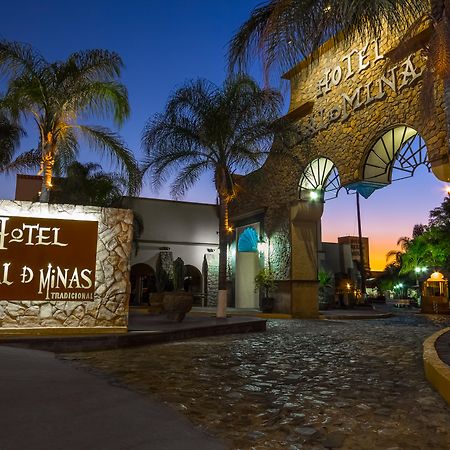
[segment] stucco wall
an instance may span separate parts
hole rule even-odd
[[[132,255],[132,265],[139,263],[145,263],[155,268],[158,255],[161,247],[170,247],[175,260],[179,256],[186,265],[192,265],[201,271],[204,257],[208,248],[218,248],[218,218],[216,205],[173,201],[145,198],[125,198],[124,205],[135,211],[142,219],[144,226],[143,232],[139,238],[139,252]]]
[[[99,331],[106,329],[126,330],[128,319],[128,302],[130,290],[129,277],[132,228],[132,212],[128,210],[68,205],[53,205],[27,202],[0,200],[0,214],[15,216],[97,221],[98,225],[97,255],[94,300],[86,301],[38,301],[31,299],[24,301],[2,301],[0,292],[0,332],[4,333],[30,329],[61,328],[93,329]],[[83,237],[80,235],[80,245],[83,245]]]

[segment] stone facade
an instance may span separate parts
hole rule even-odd
[[[0,333],[24,332],[34,329],[41,334],[44,329],[70,329],[99,331],[112,329],[126,331],[128,320],[128,303],[130,291],[129,275],[133,216],[130,210],[104,208],[86,206],[62,205],[0,200],[0,214],[26,217],[30,215],[37,217],[78,220],[93,220],[98,222],[97,256],[94,301],[38,301],[31,299],[27,301],[0,301]],[[82,236],[79,243],[82,245]]]
[[[280,280],[299,278],[293,275],[291,261],[294,250],[293,227],[289,228],[291,210],[299,201],[299,182],[305,169],[310,162],[320,157],[327,157],[336,165],[342,186],[362,181],[367,156],[375,143],[385,132],[397,126],[406,125],[416,130],[425,141],[433,172],[441,179],[450,179],[446,122],[443,98],[443,85],[438,83],[435,90],[435,108],[432,114],[425,116],[420,98],[423,72],[426,62],[422,49],[429,36],[429,30],[422,30],[419,34],[403,44],[406,54],[397,61],[390,57],[400,41],[389,29],[380,38],[366,41],[331,40],[323,45],[319,53],[320,57],[310,58],[297,65],[284,76],[291,84],[291,103],[286,119],[291,124],[291,131],[283,136],[277,136],[270,154],[262,168],[237,180],[241,188],[241,193],[230,209],[231,223],[245,217],[251,222],[252,213],[257,218],[264,210],[261,226],[271,242],[271,263]]]

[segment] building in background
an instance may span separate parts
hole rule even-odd
[[[359,240],[359,236],[345,236],[341,237],[338,237],[338,244],[350,244],[352,260],[358,262],[356,263],[361,263],[361,258]],[[362,246],[363,250],[364,266],[366,273],[370,272],[369,246],[369,241],[367,237],[362,237]]]
[[[217,205],[145,198],[126,197],[122,199],[121,207],[132,209],[143,230],[134,236],[134,249],[131,259],[131,278],[132,290],[130,299],[131,305],[144,305],[151,301],[151,294],[159,290],[174,288],[175,280],[174,262],[178,268],[182,267],[182,288],[193,293],[196,305],[215,306],[217,301],[218,279],[218,226]],[[15,200],[37,201],[43,177],[30,175],[17,175]]]
[[[215,306],[217,301],[218,277],[218,218],[216,205],[149,198],[125,197],[122,202],[122,206],[133,210],[142,225],[142,232],[135,239],[135,249],[131,261],[132,305],[147,304],[152,292],[159,290],[172,289],[177,275],[173,268],[183,266],[183,286],[175,286],[193,292],[196,305]]]

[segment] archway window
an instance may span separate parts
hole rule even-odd
[[[240,235],[238,241],[238,252],[257,252],[258,246],[258,235],[256,231],[253,227],[247,227]]]
[[[300,198],[302,198],[302,191],[317,191],[319,190],[323,192],[325,200],[337,197],[339,190],[341,186],[338,172],[333,162],[327,158],[317,158],[310,163],[305,169],[300,179],[299,188],[300,194]]]
[[[399,126],[388,131],[381,136],[372,148],[366,160],[363,176],[364,180],[368,180],[385,185],[397,180],[413,176],[415,169],[420,165],[425,165],[430,172],[431,168],[428,158],[425,142],[415,129],[405,126]]]

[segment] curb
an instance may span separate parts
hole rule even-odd
[[[220,335],[249,333],[266,331],[266,320],[256,319],[232,323],[228,323],[224,320],[218,319],[218,321],[206,326],[194,327],[163,331],[153,330],[129,331],[129,333],[68,336],[18,336],[0,337],[0,345],[10,346],[61,353],[97,351],[164,343],[196,338],[211,337]]]
[[[392,317],[394,315],[391,313],[385,313],[381,314],[375,314],[341,315],[332,315],[320,314],[319,319],[324,320],[368,320],[383,319]]]
[[[450,328],[446,328],[433,334],[424,341],[423,348],[423,356],[425,375],[430,384],[435,388],[446,401],[450,405],[450,367],[441,360],[436,349],[436,342],[439,337],[450,331]]]

